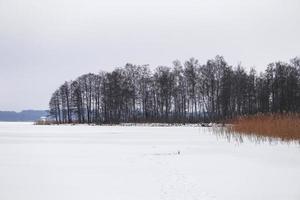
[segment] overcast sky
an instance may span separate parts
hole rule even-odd
[[[223,55],[229,64],[234,65],[240,62],[247,68],[255,66],[258,71],[262,70],[270,62],[280,60],[287,61],[291,58],[300,55],[300,0],[295,0],[0,0],[0,110],[47,109],[50,95],[63,81],[74,79],[79,75],[89,72],[97,72],[101,70],[111,70],[117,66],[122,66],[128,62],[139,64],[149,64],[153,69],[158,65],[170,65],[173,60],[177,59],[184,60],[194,56],[202,63],[218,54]]]

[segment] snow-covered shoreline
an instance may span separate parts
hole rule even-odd
[[[111,124],[107,123],[101,124],[97,124],[93,123],[87,124],[71,123],[67,124],[57,124],[53,123],[49,124],[35,124],[35,122],[32,122],[33,124],[38,125],[44,125],[49,126],[54,125],[63,126],[67,125],[72,126],[133,126],[158,127],[172,127],[177,126],[196,127],[217,127],[224,126],[223,124],[213,123],[123,123]]]

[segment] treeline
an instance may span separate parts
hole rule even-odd
[[[128,64],[111,72],[101,72],[97,74],[90,73],[80,76],[75,81],[66,82],[57,89],[53,94],[49,104],[50,108],[50,114],[57,123],[93,123],[100,124],[104,123],[139,122],[195,123],[202,122],[221,121],[238,116],[259,113],[300,112],[300,58],[294,58],[289,63],[281,62],[275,62],[268,65],[266,70],[258,74],[253,68],[248,72],[240,65],[233,67],[227,64],[223,57],[217,55],[214,59],[208,60],[206,64],[200,64],[197,59],[192,58],[182,64],[180,61],[174,61],[172,67],[160,66],[153,71],[146,65],[138,65]]]

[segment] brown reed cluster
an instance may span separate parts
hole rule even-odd
[[[245,135],[260,136],[267,137],[276,138],[280,139],[284,141],[300,141],[300,114],[294,114],[288,113],[286,114],[260,114],[249,116],[240,117],[230,122],[232,125],[228,127],[229,131],[232,133],[247,134]]]

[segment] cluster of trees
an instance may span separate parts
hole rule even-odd
[[[253,68],[248,72],[240,65],[233,67],[227,64],[223,57],[217,55],[214,59],[208,60],[206,64],[201,65],[197,59],[192,58],[182,64],[178,61],[174,61],[172,67],[160,66],[153,71],[146,65],[138,65],[128,64],[111,72],[101,72],[97,74],[90,73],[80,76],[75,81],[66,82],[57,89],[53,94],[50,101],[50,114],[57,123],[94,123],[98,124],[107,123],[134,122],[192,123],[204,121],[219,121],[238,116],[258,113],[281,112],[300,112],[300,58],[293,58],[290,63],[280,62],[271,63],[264,72],[258,73]]]

